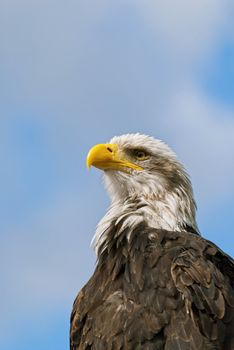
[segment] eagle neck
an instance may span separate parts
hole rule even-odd
[[[108,211],[98,224],[96,232],[92,242],[98,255],[108,248],[108,245],[114,240],[118,240],[121,235],[127,235],[127,239],[138,225],[143,223],[149,227],[157,229],[161,229],[171,231],[187,231],[199,234],[195,219],[195,202],[189,202],[189,198],[183,197],[182,198],[175,193],[168,194],[160,197],[149,196],[145,197],[141,197],[135,196],[127,197],[124,201],[120,200],[113,201]]]

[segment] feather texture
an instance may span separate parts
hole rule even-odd
[[[71,320],[71,350],[86,349],[104,349],[108,350],[133,349],[201,350],[212,349],[229,350],[234,349],[234,336],[233,332],[234,316],[234,267],[232,259],[220,251],[216,246],[197,235],[185,232],[174,232],[149,228],[146,224],[140,224],[134,230],[133,234],[134,238],[129,242],[124,233],[114,240],[112,246],[100,256],[94,275],[79,294],[74,304]]]

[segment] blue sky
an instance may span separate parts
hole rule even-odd
[[[0,137],[1,141],[0,154],[0,250],[1,262],[0,267],[1,289],[0,348],[6,350],[20,349],[67,350],[70,312],[75,295],[92,273],[96,259],[90,244],[96,225],[108,206],[108,199],[102,184],[101,174],[96,169],[88,172],[85,166],[86,153],[94,143],[108,141],[112,136],[129,132],[142,132],[164,140],[174,149],[190,173],[198,206],[198,224],[204,236],[213,241],[230,254],[234,254],[233,218],[234,210],[234,47],[233,2],[228,0],[156,1],[151,0],[99,1],[84,0],[54,1],[7,0],[0,3],[1,54],[0,59]]]

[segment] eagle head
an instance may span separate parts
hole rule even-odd
[[[147,220],[151,226],[158,228],[173,230],[183,230],[189,227],[192,232],[198,232],[195,217],[196,205],[194,200],[192,188],[190,180],[184,168],[177,158],[174,152],[163,142],[152,137],[136,133],[113,137],[108,143],[95,145],[89,152],[87,158],[87,164],[88,168],[94,166],[104,171],[104,180],[111,199],[111,206],[109,211],[99,225],[98,230],[104,230],[105,227],[100,228],[103,222],[107,222],[107,218],[112,219],[117,213],[126,212],[128,207],[133,218],[134,214],[132,209],[135,202],[136,205],[134,210],[136,215],[139,202],[145,206],[138,215],[142,214],[142,219]]]

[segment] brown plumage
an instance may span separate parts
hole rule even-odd
[[[135,350],[139,349],[156,350],[234,350],[234,264],[233,260],[212,243],[201,237],[197,232],[196,225],[184,223],[184,229],[178,230],[171,230],[154,227],[143,213],[147,204],[140,195],[135,198],[125,198],[125,209],[114,215],[103,233],[105,237],[98,246],[98,259],[96,269],[92,277],[79,293],[74,303],[71,317],[70,340],[70,350]],[[129,224],[129,220],[134,214],[134,220]],[[135,219],[142,213],[142,220]],[[131,204],[130,208],[126,204],[127,200]]]
[[[125,231],[100,257],[94,275],[78,295],[75,301],[71,318],[71,350],[85,349],[102,350],[139,349],[158,349],[175,350],[179,349],[204,350],[213,349],[234,350],[234,268],[233,261],[213,244],[194,234],[186,232],[173,232],[162,230],[156,230],[140,224],[133,232],[131,241],[126,240]],[[112,229],[119,230],[114,225]]]

